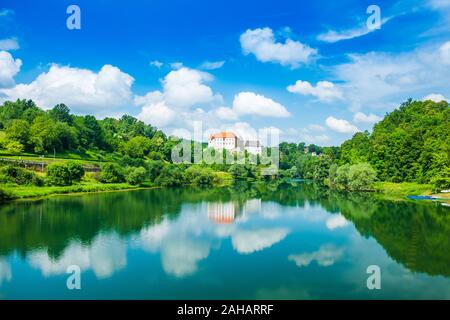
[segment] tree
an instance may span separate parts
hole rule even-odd
[[[161,171],[160,175],[155,179],[155,183],[159,185],[166,186],[179,186],[185,183],[184,182],[183,172],[180,166],[171,164],[170,165],[166,165]]]
[[[100,181],[103,183],[120,183],[125,182],[125,176],[123,171],[121,167],[114,163],[104,163],[102,167],[100,175]]]
[[[66,163],[67,168],[69,172],[71,181],[74,182],[80,182],[83,177],[85,173],[84,167],[79,163],[72,161]]]
[[[48,112],[51,118],[56,121],[63,122],[68,124],[72,124],[73,122],[72,116],[70,114],[70,109],[64,104],[58,104],[55,106]]]
[[[349,189],[357,191],[368,191],[373,189],[373,185],[375,181],[376,177],[376,173],[374,169],[367,163],[362,163],[350,166],[349,173],[348,171]]]
[[[23,152],[25,148],[24,149],[24,145],[17,141],[13,140],[7,140],[5,144],[5,148],[7,152],[14,154],[19,154]]]
[[[18,142],[22,144],[23,145],[27,145],[29,140],[30,134],[30,127],[29,123],[25,120],[19,119],[15,119],[11,121],[6,130],[6,136],[9,140],[13,140]]]
[[[150,150],[151,140],[145,137],[141,136],[137,136],[132,138],[128,141],[129,142],[124,143],[123,148],[125,154],[133,158],[142,158],[146,156]]]
[[[132,185],[138,185],[145,181],[147,174],[146,169],[143,167],[132,167],[127,170],[126,178],[126,182]]]
[[[72,184],[72,180],[70,172],[66,164],[60,163],[52,163],[47,167],[47,171],[46,180],[49,185],[62,186],[67,186]]]

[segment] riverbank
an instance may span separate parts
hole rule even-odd
[[[401,183],[385,182],[378,182],[374,184],[374,191],[380,196],[384,199],[397,201],[400,200],[405,200],[407,196],[428,196],[433,194],[433,185],[429,184],[424,184],[405,182]]]
[[[132,185],[126,183],[110,184],[98,183],[84,182],[79,184],[68,186],[44,186],[40,187],[34,186],[0,185],[0,187],[6,194],[6,200],[11,200],[46,197],[51,196],[72,194],[95,193],[102,192],[121,191],[155,187],[155,185],[149,183],[138,186]]]

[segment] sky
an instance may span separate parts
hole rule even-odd
[[[192,138],[196,129],[204,136],[219,130],[230,130],[245,138],[272,132],[278,133],[282,141],[314,143],[323,146],[338,145],[359,131],[370,130],[377,121],[408,99],[441,101],[450,97],[450,0],[367,1],[363,0],[318,1],[267,1],[201,0],[193,1],[155,0],[151,1],[61,0],[1,0],[0,5],[0,103],[18,98],[33,99],[42,109],[49,109],[59,103],[64,103],[76,114],[92,114],[100,118],[129,114],[172,135]],[[69,9],[71,4],[79,7],[79,16]],[[79,21],[79,29],[67,26]]]

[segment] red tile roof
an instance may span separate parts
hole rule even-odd
[[[217,138],[237,138],[237,137],[234,133],[230,132],[228,132],[224,131],[219,133],[213,134],[210,136],[210,140]]]

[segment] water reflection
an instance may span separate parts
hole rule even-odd
[[[97,280],[114,279],[119,273],[127,279],[144,275],[136,272],[155,274],[156,286],[164,286],[158,269],[167,277],[178,280],[195,279],[197,284],[206,279],[229,285],[244,286],[240,280],[226,277],[232,272],[246,278],[247,294],[262,295],[289,295],[293,298],[324,295],[318,288],[332,284],[357,293],[365,279],[365,268],[372,263],[383,267],[385,279],[395,287],[409,280],[414,288],[435,287],[443,280],[422,278],[427,275],[450,276],[450,217],[448,208],[428,203],[383,201],[366,194],[342,194],[307,184],[289,185],[257,185],[215,189],[163,189],[48,199],[40,201],[13,203],[0,208],[0,288],[14,284],[15,261],[39,272],[45,280],[65,273],[69,265],[78,264],[84,273],[92,273]],[[298,283],[311,286],[311,291],[289,286]],[[129,287],[139,287],[141,283],[137,282]],[[233,265],[233,269],[223,269],[227,265]],[[148,287],[139,289],[148,294]],[[179,292],[181,287],[174,287],[175,292]]]

